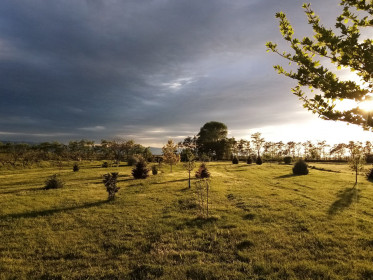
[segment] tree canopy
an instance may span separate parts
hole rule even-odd
[[[223,123],[214,121],[210,121],[212,122],[205,123],[203,127],[200,130],[197,140],[197,145],[199,154],[206,154],[211,157],[218,159],[222,159],[227,145],[229,144],[227,137],[228,131],[227,126]]]
[[[198,136],[199,136],[198,140],[204,142],[216,142],[226,138],[228,133],[227,126],[223,123],[214,121],[210,121],[210,122],[205,123],[203,127],[201,128],[199,133]]]
[[[322,25],[319,18],[311,8],[310,4],[303,5],[308,22],[312,27],[314,34],[313,38],[307,37],[300,39],[294,37],[294,29],[283,12],[278,12],[275,17],[279,19],[279,26],[283,37],[290,45],[292,52],[279,51],[276,43],[266,42],[267,50],[278,54],[296,66],[296,70],[286,70],[280,65],[274,66],[278,73],[299,81],[292,91],[302,101],[305,108],[327,120],[336,120],[359,125],[367,129],[373,129],[373,121],[370,113],[360,108],[359,103],[373,99],[373,40],[371,39],[373,22],[373,0],[339,0],[343,10],[336,20],[335,28],[327,28]],[[357,80],[343,80],[338,74],[338,69],[347,69],[357,75]],[[353,108],[345,110],[337,107],[338,101],[351,100],[357,102]],[[309,88],[311,92],[305,91],[305,86]]]
[[[170,165],[171,171],[172,173],[172,166],[176,164],[180,161],[180,157],[177,153],[178,144],[174,144],[173,140],[170,139],[166,145],[162,147],[163,158],[164,162]]]

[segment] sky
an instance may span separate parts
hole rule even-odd
[[[147,146],[162,147],[170,138],[177,142],[188,136],[196,135],[204,124],[209,121],[224,122],[229,128],[229,137],[249,139],[251,134],[259,131],[267,141],[287,141],[326,140],[331,143],[371,140],[373,134],[353,125],[322,120],[304,109],[297,97],[291,94],[291,89],[297,82],[277,74],[272,65],[288,63],[276,55],[266,52],[265,42],[272,41],[279,44],[279,48],[286,50],[286,45],[279,32],[275,12],[284,11],[293,25],[297,36],[312,35],[299,0],[126,0],[122,1],[108,0],[60,0],[1,0],[0,11],[0,141],[54,141],[67,142],[71,140],[88,139],[98,142],[102,139],[127,138]],[[312,0],[312,7],[320,17],[325,26],[333,26],[339,9],[337,0]]]

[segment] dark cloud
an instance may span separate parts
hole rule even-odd
[[[279,61],[277,57],[265,53],[265,42],[269,40],[281,41],[274,13],[283,9],[299,26],[300,33],[307,31],[300,0],[277,1],[273,0],[237,1],[218,0],[88,1],[48,1],[36,0],[24,1],[2,1],[0,8],[0,116],[0,140],[55,140],[65,141],[70,139],[89,138],[93,139],[110,138],[120,135],[138,137],[147,143],[163,143],[165,138],[196,134],[205,121],[216,120],[224,122],[236,129],[273,125],[290,121],[299,109],[296,99],[288,93],[292,83],[275,74],[271,66]],[[322,14],[328,14],[329,7],[336,6],[337,0],[327,2],[316,0],[314,7]],[[152,132],[158,127],[161,132]]]

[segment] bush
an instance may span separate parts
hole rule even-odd
[[[137,156],[131,156],[129,157],[127,162],[129,166],[133,166],[137,164],[140,160],[141,159]]]
[[[371,163],[369,164],[373,163],[373,154],[366,154],[365,159],[366,157],[366,163]]]
[[[293,170],[293,174],[296,175],[307,175],[309,173],[308,168],[308,167],[307,163],[303,160],[298,160],[294,165]]]
[[[79,171],[80,167],[79,166],[76,162],[73,166],[73,171],[75,172]]]
[[[248,157],[246,162],[248,163],[246,164],[252,164],[253,161],[251,156]]]
[[[289,156],[286,156],[286,158],[285,156],[283,160],[285,164],[291,164],[292,158]]]
[[[210,162],[211,160],[211,158],[205,153],[204,153],[200,156],[200,160],[203,162]]]
[[[135,168],[132,170],[132,174],[135,179],[144,179],[148,177],[149,176],[148,171],[149,173],[149,169],[147,168],[147,164],[145,160],[144,159],[140,159],[137,163]]]
[[[195,175],[196,178],[204,179],[205,178],[209,178],[210,176],[210,174],[205,164],[206,163],[202,163],[197,171]]]
[[[103,162],[102,164],[102,168],[108,168],[109,165],[108,162]]]
[[[238,164],[239,162],[239,160],[237,156],[233,156],[232,160],[232,164]]]
[[[366,176],[369,181],[373,181],[373,168],[371,169],[370,170],[366,175]]]
[[[107,190],[108,194],[108,198],[109,200],[113,200],[115,197],[116,191],[117,193],[120,188],[116,186],[118,177],[118,173],[117,172],[113,172],[113,173],[110,174],[110,173],[103,175],[104,179],[103,182]]]
[[[44,188],[48,190],[49,189],[55,189],[64,187],[64,182],[59,178],[57,174],[54,174],[45,181],[45,186]]]
[[[158,167],[155,165],[153,165],[152,168],[152,173],[153,175],[157,175],[158,173]]]
[[[259,155],[256,160],[256,164],[258,165],[262,165],[262,163],[263,163],[261,158]]]

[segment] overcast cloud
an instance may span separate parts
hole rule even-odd
[[[265,41],[274,41],[285,47],[280,35],[274,14],[281,10],[287,13],[299,34],[303,35],[310,31],[301,7],[303,1],[293,0],[151,0],[102,1],[4,0],[0,6],[0,140],[50,141],[54,140],[63,141],[86,138],[98,141],[118,137],[132,138],[146,145],[161,145],[169,138],[179,139],[196,134],[205,122],[213,120],[227,123],[231,136],[242,137],[249,134],[249,130],[288,125],[301,125],[313,118],[310,113],[305,112],[295,96],[290,95],[290,88],[296,83],[276,74],[272,67],[275,63],[285,63],[274,55],[266,53]],[[337,14],[335,8],[339,1],[333,0],[316,0],[311,3],[327,25],[332,25]]]

